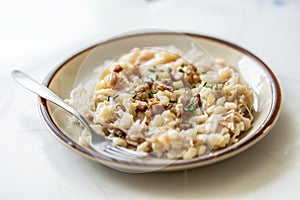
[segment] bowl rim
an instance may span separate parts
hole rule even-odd
[[[164,169],[162,170],[170,170],[185,169],[214,163],[220,161],[237,154],[251,147],[268,133],[278,119],[281,108],[282,100],[282,94],[280,84],[274,73],[268,66],[268,65],[255,55],[249,51],[231,42],[211,36],[196,33],[184,32],[180,33],[168,32],[143,32],[118,36],[103,40],[86,48],[81,49],[81,50],[69,57],[47,74],[42,83],[48,88],[53,80],[53,79],[66,64],[78,56],[100,45],[128,38],[140,36],[153,35],[159,35],[163,34],[170,35],[185,35],[189,37],[194,37],[212,41],[226,46],[236,50],[254,59],[265,72],[267,75],[270,82],[272,93],[272,100],[270,112],[267,117],[258,129],[248,138],[228,147],[208,155],[199,157],[189,160],[181,160],[173,162]],[[93,160],[100,161],[113,165],[128,165],[128,163],[106,157],[87,149],[74,142],[57,127],[51,116],[47,102],[44,98],[38,97],[39,102],[38,107],[39,112],[43,121],[52,134],[61,142],[71,149],[84,156]],[[129,166],[142,167],[164,167],[160,164],[154,163],[138,163],[132,162]]]

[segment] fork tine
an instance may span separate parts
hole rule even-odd
[[[124,155],[126,154],[121,154],[112,150],[113,149],[108,148],[107,149],[103,149],[102,153],[103,153],[108,157],[115,159],[120,159],[124,161],[129,161],[136,160],[137,158],[136,156],[128,155],[129,154]]]
[[[122,153],[126,152],[127,154],[131,155],[135,155],[137,157],[143,157],[148,156],[148,153],[144,152],[139,152],[128,149],[122,147],[116,146],[111,147],[115,149],[114,150],[119,152]]]
[[[134,160],[139,158],[144,157],[148,154],[146,153],[141,153],[141,154],[137,152],[131,150],[120,148],[122,147],[115,146],[111,146],[104,149],[102,150],[116,157],[117,158],[122,158],[128,160]]]
[[[107,143],[103,143],[103,142],[95,144],[96,143],[91,142],[91,147],[95,150],[103,154],[108,157],[116,159],[121,159],[127,161],[131,161],[140,158],[149,156],[151,154],[149,154],[145,152],[137,152],[132,150],[117,146],[113,144]]]
[[[120,159],[124,161],[131,161],[134,159],[130,158],[130,159],[127,157],[121,154],[122,155],[118,154],[117,154],[109,149],[105,148],[107,149],[103,149],[100,153],[104,155],[109,158],[111,158],[115,160],[116,159]]]

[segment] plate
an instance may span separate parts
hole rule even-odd
[[[68,98],[72,89],[81,82],[90,81],[94,69],[103,64],[104,60],[112,59],[130,50],[134,47],[173,45],[183,50],[187,48],[186,38],[191,39],[202,46],[209,54],[212,58],[224,58],[231,66],[236,66],[245,82],[253,89],[256,98],[255,105],[254,121],[251,129],[236,143],[228,147],[206,155],[189,160],[177,160],[170,162],[158,159],[154,159],[132,162],[126,162],[116,159],[112,159],[95,152],[78,144],[78,131],[72,122],[72,117],[66,112],[60,109],[52,103],[40,98],[39,111],[44,122],[54,136],[62,143],[74,151],[88,158],[119,170],[130,172],[169,171],[188,169],[208,165],[231,157],[247,149],[252,146],[264,137],[271,129],[279,116],[282,99],[280,85],[275,75],[265,63],[252,53],[239,46],[221,39],[208,36],[190,33],[158,32],[144,32],[142,33],[128,34],[110,39],[96,44],[77,53],[50,72],[43,82],[46,86],[52,90],[64,99]]]

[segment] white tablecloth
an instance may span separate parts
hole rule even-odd
[[[126,0],[77,0],[20,1],[14,0],[0,0],[0,89],[1,93],[0,104],[0,199],[73,199],[198,199],[299,199],[300,159],[300,107],[299,80],[300,69],[299,65],[300,51],[300,1],[296,0],[185,0]],[[76,52],[96,42],[116,34],[136,29],[149,27],[166,28],[205,34],[222,38],[242,46],[256,54],[267,63],[277,75],[281,83],[284,98],[281,116],[272,131],[259,143],[245,152],[223,162],[197,169],[167,173],[129,174],[110,169],[80,156],[68,149],[56,140],[45,127],[37,111],[37,100],[36,96],[24,90],[14,82],[10,76],[10,71],[15,68],[23,70],[41,81],[49,71]]]

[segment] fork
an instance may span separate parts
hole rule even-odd
[[[38,95],[43,98],[48,100],[62,108],[70,113],[78,119],[85,127],[90,134],[90,139],[89,146],[97,152],[113,159],[119,159],[125,161],[133,161],[145,157],[149,156],[149,154],[144,152],[138,152],[121,147],[119,147],[103,136],[98,134],[90,125],[86,119],[77,111],[72,107],[66,103],[58,96],[52,91],[42,84],[38,82],[23,72],[18,70],[12,70],[11,74],[15,81],[28,90]]]

